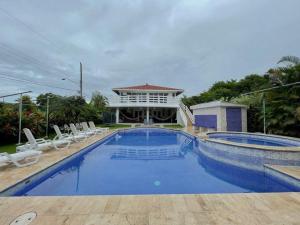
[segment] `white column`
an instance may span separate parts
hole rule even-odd
[[[150,121],[149,118],[149,107],[147,107],[146,118],[147,123],[148,125]]]
[[[116,108],[116,123],[119,123],[119,108]]]

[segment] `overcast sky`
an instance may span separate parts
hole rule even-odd
[[[220,80],[239,79],[248,74],[255,73],[263,74],[268,68],[276,66],[276,62],[284,55],[293,55],[300,56],[300,0],[294,0],[147,0],[43,0],[0,0],[0,95],[21,91],[32,90],[35,95],[46,92],[68,95],[74,94],[79,85],[61,79],[65,77],[79,82],[79,62],[83,62],[84,82],[84,95],[90,97],[91,93],[97,90],[110,96],[112,87],[118,87],[148,83],[185,89],[187,95],[193,95],[207,89],[215,82]],[[40,86],[14,80],[14,78],[31,81],[50,87]],[[67,88],[72,90],[55,89],[51,86]]]

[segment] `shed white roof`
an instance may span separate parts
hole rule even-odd
[[[206,103],[205,103],[194,105],[190,107],[192,110],[196,109],[207,108],[224,107],[233,107],[248,108],[248,106],[246,105],[232,103],[221,101],[214,101]]]

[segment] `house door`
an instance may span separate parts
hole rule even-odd
[[[242,125],[241,112],[241,108],[233,107],[231,108],[226,108],[226,115],[227,127],[227,131],[232,131],[241,132],[242,130]]]

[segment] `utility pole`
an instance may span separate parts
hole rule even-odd
[[[263,120],[264,130],[264,134],[266,134],[266,109],[265,98],[263,95]]]
[[[7,97],[19,95],[20,96],[19,103],[19,124],[18,141],[18,145],[22,144],[21,143],[21,139],[22,125],[22,112],[23,104],[22,97],[23,99],[23,94],[30,93],[33,91],[26,91],[24,92],[23,92],[12,94],[1,96],[0,97],[1,98],[3,98],[3,102],[4,102],[4,98]]]
[[[80,61],[80,96],[83,97],[82,84],[82,64]]]
[[[24,93],[20,93],[19,106],[19,126],[18,141],[18,145],[22,144],[21,143],[21,139],[22,125],[22,106],[23,100],[22,102],[23,94]]]
[[[264,129],[264,133],[265,135],[267,131],[266,122],[266,102],[264,93],[271,90],[280,88],[285,87],[293,86],[296,85],[300,85],[300,83],[299,81],[297,82],[287,84],[283,84],[282,81],[279,80],[279,82],[282,84],[279,86],[273,87],[259,90],[242,94],[241,96],[244,96],[252,94],[263,93],[262,105],[263,111],[263,123]]]
[[[46,124],[47,122],[46,127],[46,136],[48,139],[48,134],[49,120],[49,96],[47,96],[47,100],[46,115]]]

